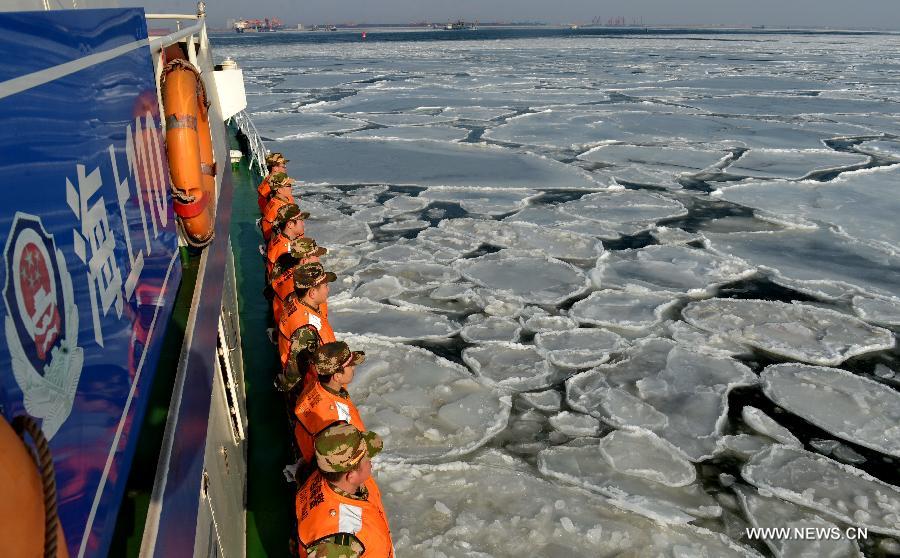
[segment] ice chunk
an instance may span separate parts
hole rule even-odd
[[[367,125],[365,121],[317,113],[301,113],[267,112],[254,114],[253,122],[261,136],[278,141],[319,134],[342,132],[359,129]]]
[[[350,389],[355,403],[365,418],[367,428],[377,431],[385,440],[385,456],[392,459],[415,460],[458,457],[474,451],[506,427],[511,407],[510,398],[474,379],[464,367],[439,357],[424,349],[358,337],[351,337],[346,340],[354,350],[365,350],[366,362],[358,366]]]
[[[357,271],[356,275],[360,281],[364,282],[379,278],[386,275],[396,277],[404,288],[411,290],[420,290],[433,289],[445,284],[454,282],[461,276],[452,268],[441,264],[420,262],[407,262],[378,262],[365,267]]]
[[[355,219],[368,224],[378,224],[384,221],[389,213],[388,209],[382,206],[373,206],[371,207],[364,207],[354,212],[351,216]]]
[[[322,219],[314,215],[305,220],[305,235],[309,237],[322,240],[322,245],[328,247],[336,245],[347,245],[356,244],[372,240],[373,236],[368,224],[347,216],[336,216]]]
[[[851,525],[868,528],[872,532],[896,536],[900,534],[900,489],[878,480],[858,469],[800,449],[781,445],[774,445],[754,456],[742,469],[742,476],[750,483],[779,497],[805,507],[814,509]]]
[[[545,206],[535,206],[526,208],[504,219],[503,222],[520,222],[534,224],[549,229],[556,229],[612,240],[620,238],[620,234],[610,226],[594,220],[578,218],[560,211],[557,207]]]
[[[308,182],[339,184],[363,184],[382,183],[399,185],[509,187],[552,189],[594,189],[601,186],[586,173],[565,164],[534,155],[516,153],[508,149],[497,147],[421,140],[416,142],[328,137],[317,137],[278,142],[278,147],[290,159],[303,161],[303,176]]]
[[[476,315],[471,316],[467,319],[466,324],[460,332],[460,336],[466,341],[470,343],[480,343],[492,341],[504,341],[513,342],[518,341],[521,326],[515,321],[510,319],[492,316]]]
[[[329,304],[329,321],[337,334],[363,334],[391,341],[432,340],[444,339],[455,335],[460,329],[459,325],[443,316],[420,310],[400,308],[363,299],[352,298]]]
[[[390,276],[384,276],[358,285],[353,292],[355,297],[364,298],[376,301],[384,300],[398,295],[406,290],[400,283],[397,278]]]
[[[484,313],[493,316],[512,318],[516,318],[521,314],[525,304],[522,298],[504,291],[497,292],[483,289],[476,289],[477,299]]]
[[[402,219],[385,224],[380,227],[380,231],[410,231],[424,229],[430,227],[430,222],[418,219]]]
[[[828,149],[807,150],[751,149],[725,169],[730,174],[750,177],[800,179],[814,172],[831,169],[854,166],[867,162],[869,158],[864,155],[839,152]]]
[[[447,126],[403,126],[386,128],[368,129],[354,132],[346,135],[355,138],[369,138],[389,140],[414,141],[423,140],[455,142],[465,139],[470,132],[466,129]]]
[[[900,208],[895,186],[900,178],[900,168],[896,165],[886,168],[844,173],[838,178],[827,183],[813,182],[787,182],[779,181],[753,182],[719,189],[714,194],[728,201],[767,212],[785,218],[825,221],[838,227],[851,237],[876,245],[886,252],[897,254],[900,241],[900,231],[896,218]]]
[[[603,163],[610,166],[604,168],[604,172],[610,173],[620,182],[655,185],[677,189],[682,187],[676,180],[679,176],[695,174],[729,156],[730,152],[720,149],[707,149],[697,145],[680,147],[645,146],[615,144],[599,146],[578,157],[587,161]]]
[[[482,242],[507,248],[513,248],[533,254],[544,254],[561,259],[581,261],[587,260],[592,262],[603,250],[602,243],[592,236],[525,223],[462,218],[442,221],[439,225],[440,229],[452,231],[469,236]]]
[[[517,255],[505,255],[501,252],[456,262],[457,269],[469,280],[486,288],[511,294],[531,303],[546,305],[557,305],[587,290],[588,282],[584,274],[577,268],[559,260],[547,257],[529,257]]]
[[[740,344],[725,336],[711,333],[692,326],[682,321],[667,321],[664,325],[674,340],[693,351],[727,357],[741,355],[748,355],[753,352],[750,347]]]
[[[682,313],[687,322],[706,331],[723,334],[739,342],[783,356],[805,362],[826,365],[837,365],[851,357],[869,352],[888,349],[894,346],[893,337],[889,331],[869,325],[854,317],[807,304],[754,300],[713,299],[690,303]]]
[[[542,314],[536,314],[522,320],[522,325],[525,330],[535,333],[555,331],[563,331],[578,328],[578,323],[570,317]]]
[[[704,240],[704,236],[699,233],[693,233],[677,228],[660,226],[653,228],[650,232],[651,236],[659,243],[665,245],[680,245]]]
[[[867,297],[859,296],[854,296],[852,299],[853,309],[857,316],[869,322],[883,325],[894,326],[900,326],[900,299],[896,298]]]
[[[798,447],[803,447],[803,445],[789,430],[779,424],[761,410],[755,407],[747,405],[741,409],[741,417],[745,424],[753,430],[786,445]]]
[[[608,361],[612,353],[616,352],[627,346],[627,341],[620,336],[610,331],[597,328],[579,328],[565,331],[538,333],[535,338],[535,344],[539,352],[543,354],[553,364],[564,368],[585,369],[593,367]]]
[[[544,475],[597,492],[609,498],[619,506],[667,524],[687,523],[699,517],[719,517],[722,508],[697,483],[684,486],[671,486],[649,479],[645,475],[655,476],[663,480],[671,478],[682,482],[690,472],[676,459],[669,459],[655,448],[648,448],[644,444],[629,440],[612,449],[614,458],[619,458],[618,467],[610,462],[604,451],[603,445],[577,447],[569,446],[557,446],[541,451],[538,456],[538,468]],[[687,463],[691,472],[695,473],[691,464]],[[630,450],[631,456],[622,453]]]
[[[567,411],[563,411],[549,418],[550,425],[557,431],[569,437],[596,436],[600,430],[600,421],[592,416]]]
[[[838,525],[815,513],[778,498],[762,495],[755,489],[739,485],[734,487],[742,508],[753,527],[765,529],[799,529],[804,531],[808,528],[812,528],[819,532],[827,532],[840,529]],[[824,538],[809,540],[802,540],[794,538],[780,538],[762,539],[777,558],[856,558],[862,556],[856,543],[852,539],[840,538]]]
[[[673,245],[655,245],[636,250],[628,250],[606,253],[589,276],[596,286],[604,288],[642,288],[655,293],[662,291],[682,293],[697,297],[707,296],[713,293],[717,286],[742,279],[756,273],[742,261],[732,257],[720,256],[705,250]]]
[[[320,259],[325,269],[340,274],[357,266],[360,262],[362,258],[362,253],[359,247],[354,245],[344,246],[346,245],[333,246],[335,245],[327,245],[328,253]]]
[[[449,117],[461,120],[479,120],[488,121],[514,114],[514,111],[507,109],[495,107],[489,107],[469,106],[465,107],[461,106],[459,107],[448,107],[441,112],[441,117]]]
[[[506,214],[526,207],[531,200],[540,195],[538,191],[521,189],[477,188],[430,188],[420,194],[419,197],[433,201],[437,201],[458,203],[466,212],[476,215],[485,215],[489,216]]]
[[[760,556],[723,536],[688,525],[662,525],[612,505],[609,501],[577,488],[557,485],[512,467],[452,463],[443,465],[402,465],[386,464],[375,471],[387,513],[390,518],[397,556],[426,556],[453,558],[516,558],[528,556],[585,558],[603,556],[712,556],[719,558]],[[448,516],[434,508],[439,501],[453,513]]]
[[[687,215],[688,211],[680,202],[658,194],[635,190],[624,190],[611,192],[598,192],[584,196],[578,200],[559,205],[560,211],[578,217],[600,221],[606,226],[623,234],[633,234],[651,228],[651,225],[660,220]]]
[[[793,230],[731,234],[704,233],[713,251],[738,257],[772,275],[773,281],[821,298],[842,298],[850,292],[859,291],[877,294],[886,297],[894,297],[900,290],[900,256],[890,254],[824,228],[817,228],[813,230]]]
[[[391,262],[426,261],[431,261],[430,255],[426,252],[407,244],[402,244],[396,243],[370,252],[365,255],[366,258],[374,261]]]
[[[551,390],[528,393],[521,393],[518,400],[527,408],[532,408],[546,412],[553,412],[557,411],[561,408],[562,396],[559,391]]]
[[[610,433],[601,440],[598,446],[602,455],[615,470],[621,473],[639,477],[671,487],[684,487],[696,481],[696,469],[684,456],[680,451],[669,443],[648,431],[639,430],[630,432],[619,430]]]
[[[780,406],[838,437],[885,454],[900,457],[900,393],[882,384],[840,369],[788,363],[768,366],[761,376],[763,389],[767,396]]]
[[[554,371],[549,364],[533,347],[519,344],[498,342],[465,349],[462,353],[462,359],[477,375],[487,381],[513,391],[522,391],[546,388],[553,383]]]
[[[746,434],[739,434],[735,435],[726,435],[717,440],[717,446],[716,453],[729,453],[734,455],[742,460],[746,460],[766,448],[772,445],[772,440],[768,437]]]
[[[677,302],[677,297],[671,294],[662,294],[630,291],[601,290],[593,293],[587,298],[575,303],[570,312],[570,316],[581,323],[638,331],[645,330],[663,321],[663,313]]]
[[[755,384],[758,380],[748,367],[731,359],[711,356],[689,351],[666,339],[648,338],[637,342],[625,351],[625,359],[616,363],[601,365],[594,369],[577,375],[566,381],[566,398],[573,409],[590,414],[618,428],[642,428],[650,430],[680,449],[693,461],[705,460],[717,451],[716,440],[721,437],[727,421],[728,392],[735,387]]]
[[[897,141],[881,140],[876,141],[867,141],[856,146],[856,149],[862,152],[895,161],[900,161],[900,145]]]

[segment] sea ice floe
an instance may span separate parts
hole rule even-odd
[[[533,347],[514,343],[497,342],[464,349],[462,353],[462,359],[473,371],[477,376],[508,390],[517,391],[526,391],[546,388],[552,384],[556,376],[556,372],[542,356]]]
[[[446,296],[436,297],[427,291],[407,291],[389,298],[389,302],[398,306],[456,316],[462,316],[482,309],[482,297],[470,289],[452,297]]]
[[[360,130],[346,135],[353,138],[371,138],[389,140],[416,141],[422,140],[456,142],[465,139],[470,132],[466,129],[447,126],[401,126],[394,127]]]
[[[597,418],[583,414],[564,411],[552,416],[547,420],[554,430],[568,437],[575,437],[596,436],[600,431],[600,422]]]
[[[900,254],[891,254],[825,228],[818,228],[811,230],[790,229],[782,231],[727,234],[704,233],[712,250],[718,253],[738,257],[770,275],[775,282],[822,298],[840,298],[854,292],[870,293],[887,297],[896,297],[900,291]]]
[[[340,184],[364,184],[381,183],[403,185],[440,186],[519,187],[529,189],[595,189],[601,186],[586,173],[559,162],[533,155],[516,153],[507,149],[455,143],[427,141],[399,141],[326,137],[279,141],[277,147],[290,159],[303,160],[303,178],[309,182]]]
[[[720,149],[708,149],[696,145],[681,147],[645,146],[614,144],[597,147],[579,156],[581,160],[603,163],[611,166],[603,169],[604,173],[612,174],[617,181],[660,186],[676,189],[682,188],[676,179],[684,175],[693,175],[719,162],[725,157],[730,156],[730,152]]]
[[[761,410],[755,407],[747,405],[741,409],[741,417],[745,425],[758,433],[773,439],[783,444],[798,447],[803,447],[803,444],[787,429],[779,424]]]
[[[419,219],[403,219],[391,222],[390,222],[381,226],[380,231],[411,231],[424,229],[430,226],[430,222]]]
[[[885,169],[876,169],[844,173],[838,178],[827,183],[770,181],[754,182],[726,187],[716,191],[714,195],[731,202],[763,211],[788,219],[819,220],[835,225],[853,238],[872,243],[891,253],[897,253],[900,242],[900,229],[897,225],[897,215],[900,211],[900,199],[896,194],[895,186],[900,180],[900,167],[895,165]]]
[[[593,260],[604,251],[602,243],[592,236],[523,222],[505,222],[467,218],[459,218],[441,221],[438,228],[462,235],[468,235],[475,241],[531,253],[541,253],[556,258],[580,262]]]
[[[385,126],[419,126],[443,124],[453,121],[452,119],[441,115],[436,116],[425,113],[403,112],[405,113],[379,114],[369,114],[365,116],[366,120],[372,123]]]
[[[688,525],[662,525],[616,506],[607,500],[575,487],[557,485],[495,459],[497,466],[454,463],[439,465],[376,464],[375,474],[391,524],[397,555],[451,558],[517,558],[525,555],[582,558],[602,556],[672,556],[759,557],[757,553],[741,546],[722,535]]]
[[[598,328],[580,328],[562,331],[538,333],[535,337],[534,342],[538,352],[542,353],[553,364],[562,368],[577,369],[585,369],[593,367],[608,361],[613,353],[620,351],[628,345],[627,341],[617,334],[610,331]]]
[[[363,283],[357,285],[353,292],[354,297],[364,298],[376,301],[382,301],[400,294],[406,290],[395,277],[386,275],[379,278]]]
[[[733,257],[721,256],[706,250],[674,245],[653,245],[641,249],[608,252],[598,261],[595,269],[589,275],[597,288],[641,288],[654,293],[667,292],[680,293],[695,297],[709,296],[721,285],[748,277],[756,272],[742,261]]]
[[[696,472],[692,464],[680,457],[677,451],[664,446],[665,442],[646,432],[626,433],[622,431],[614,431],[594,445],[577,447],[571,445],[548,448],[538,453],[538,467],[542,474],[604,495],[617,505],[666,524],[688,523],[698,518],[711,518],[721,516],[721,509],[714,499],[705,492],[700,485],[686,479],[695,478]]]
[[[327,247],[331,246],[357,244],[374,239],[370,228],[366,223],[347,216],[332,217],[323,219],[315,215],[305,220],[305,235],[317,239],[322,239],[322,245]]]
[[[814,96],[784,95],[728,95],[717,97],[707,97],[694,100],[685,100],[684,104],[710,112],[721,114],[746,115],[769,115],[794,117],[801,114],[827,114],[844,113],[849,114],[888,113],[900,113],[900,103],[883,100],[829,97],[824,95]]]
[[[518,341],[521,328],[520,324],[512,319],[476,314],[468,317],[465,324],[460,333],[461,338],[467,342],[472,343],[479,343],[495,341],[501,341],[514,342]]]
[[[768,352],[808,363],[835,366],[854,356],[870,352],[888,349],[894,347],[894,339],[890,331],[867,324],[857,318],[832,310],[806,304],[756,300],[712,299],[690,303],[681,313],[687,322],[703,330],[727,336],[736,341]]]
[[[588,297],[575,303],[569,313],[570,317],[581,323],[635,331],[645,330],[663,321],[663,313],[678,301],[677,295],[669,293],[659,294],[639,291],[601,290],[594,292]]]
[[[828,149],[807,150],[751,149],[725,169],[728,174],[747,177],[770,178],[800,179],[814,172],[825,170],[856,166],[867,162],[869,158],[865,155],[839,152]]]
[[[529,303],[554,306],[582,293],[588,289],[588,280],[582,271],[568,263],[549,257],[524,256],[519,253],[506,253],[502,251],[476,258],[457,261],[455,266],[465,278],[485,288],[513,295]]]
[[[896,161],[900,161],[900,142],[884,140],[878,140],[876,141],[867,141],[856,146],[856,149],[861,152]]]
[[[658,242],[663,245],[680,245],[704,240],[704,236],[699,233],[692,233],[679,228],[665,227],[655,227],[650,232],[651,236]]]
[[[433,289],[445,284],[454,282],[460,278],[460,274],[451,267],[442,264],[417,261],[407,261],[403,262],[376,262],[356,271],[357,278],[363,283],[387,275],[396,277],[404,288],[411,290],[418,290]]]
[[[525,208],[531,200],[540,195],[537,191],[524,189],[472,188],[430,188],[420,194],[419,198],[435,201],[458,203],[462,209],[470,214],[491,216],[496,215],[501,215]]]
[[[424,349],[359,337],[350,337],[346,339],[352,350],[365,350],[367,360],[357,367],[350,390],[368,428],[380,434],[385,441],[385,456],[392,459],[420,460],[455,458],[473,451],[503,430],[507,424],[511,407],[510,398],[474,378],[464,367],[439,357]]]
[[[700,461],[713,455],[717,451],[716,443],[727,423],[728,393],[735,387],[755,384],[758,380],[749,368],[735,360],[691,352],[666,339],[648,338],[637,342],[625,351],[625,360],[603,365],[568,379],[566,383],[566,399],[573,409],[590,414],[618,428],[643,428],[653,432],[677,447],[693,461]]]
[[[534,313],[526,317],[524,315],[520,320],[524,329],[530,332],[535,333],[570,330],[578,327],[578,322],[569,317],[563,316],[552,315],[545,313]]]
[[[289,89],[293,90],[304,89],[315,89],[332,88],[341,85],[368,79],[372,77],[372,73],[344,73],[322,72],[316,72],[312,73],[290,74],[282,76],[275,87],[279,89]]]
[[[442,117],[454,118],[460,120],[481,120],[486,121],[514,114],[514,112],[510,110],[502,108],[469,106],[471,107],[448,107],[441,112]]]
[[[719,356],[730,357],[740,355],[748,355],[752,353],[752,349],[735,341],[728,337],[720,334],[715,334],[702,330],[682,321],[668,321],[663,324],[670,337],[683,346],[693,351]]]
[[[773,445],[772,439],[766,436],[753,435],[749,434],[737,434],[735,435],[725,435],[718,439],[716,451],[717,454],[723,453],[735,456],[741,460],[746,461],[761,451]]]
[[[394,243],[367,253],[365,257],[371,260],[385,262],[432,261],[428,253],[409,244],[398,243]]]
[[[378,206],[374,206],[364,207],[356,211],[352,215],[352,217],[357,220],[371,225],[382,223],[387,217],[389,213],[388,209],[380,205]]]
[[[896,536],[900,535],[900,489],[885,483],[852,466],[842,464],[817,454],[784,445],[774,445],[754,455],[742,468],[742,476],[753,485],[778,497],[808,508],[813,509],[854,526],[867,528],[872,532]]]
[[[796,528],[803,532],[810,527],[816,532],[829,532],[834,529],[844,532],[838,525],[809,510],[772,496],[763,496],[754,488],[738,485],[733,488],[738,497],[742,508],[754,528],[788,529],[792,534]],[[857,545],[852,539],[843,537],[833,538],[805,539],[786,537],[788,538],[763,538],[762,540],[777,558],[858,558],[862,556]]]
[[[900,392],[878,382],[861,377],[845,370],[789,363],[769,366],[761,375],[763,389],[767,396],[780,406],[812,423],[837,437],[888,455],[900,457]]]
[[[416,196],[416,197],[405,195],[398,195],[387,200],[382,205],[389,210],[389,216],[392,217],[408,213],[418,212],[425,208],[431,202],[428,199]]]
[[[371,336],[391,341],[434,340],[446,339],[458,333],[460,326],[446,317],[423,310],[398,307],[379,303],[364,299],[350,298],[329,305],[329,321],[340,338],[342,334],[355,334]]]
[[[259,132],[263,136],[277,141],[311,135],[338,132],[344,132],[359,129],[367,125],[365,121],[317,113],[298,113],[268,112],[254,114],[253,122]]]
[[[633,234],[649,229],[658,221],[670,218],[685,216],[688,212],[684,205],[676,200],[665,197],[659,194],[636,190],[623,190],[610,192],[599,192],[586,195],[577,200],[564,203],[559,206],[560,211],[573,216],[602,222],[606,226],[623,234]]]
[[[518,222],[529,223],[549,229],[556,229],[611,240],[618,239],[621,235],[610,226],[594,220],[578,218],[560,211],[557,207],[545,206],[535,206],[526,208],[504,219],[503,222]]]
[[[900,299],[896,298],[887,298],[863,296],[854,296],[851,300],[855,314],[861,318],[871,323],[890,326],[896,326],[900,325]]]
[[[560,410],[562,401],[562,394],[555,390],[547,390],[538,392],[520,393],[518,397],[517,407],[531,408],[546,412],[556,412]]]
[[[363,252],[360,249],[359,245],[337,245],[327,244],[323,242],[320,246],[325,246],[328,250],[327,254],[321,257],[321,261],[325,269],[340,274],[357,266],[361,261]],[[307,237],[315,238],[308,234]]]

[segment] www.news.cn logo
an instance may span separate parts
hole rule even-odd
[[[766,540],[807,540],[811,541],[822,540],[839,540],[843,539],[856,540],[863,540],[868,538],[868,528],[853,528],[841,529],[837,527],[795,527],[791,528],[745,528],[745,535],[751,540],[761,539]]]

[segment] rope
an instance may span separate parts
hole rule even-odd
[[[18,435],[24,440],[24,432],[32,438],[37,454],[35,459],[41,474],[45,511],[45,535],[44,558],[55,558],[57,554],[57,530],[59,521],[57,510],[57,492],[54,468],[49,444],[42,431],[31,417],[21,415],[13,418],[12,425]]]

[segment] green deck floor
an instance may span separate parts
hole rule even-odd
[[[288,541],[292,534],[294,509],[294,485],[285,482],[281,469],[292,460],[289,449],[291,433],[286,420],[284,402],[273,388],[272,382],[277,365],[277,351],[266,336],[270,311],[263,295],[264,281],[264,265],[257,247],[263,241],[254,221],[259,217],[256,189],[260,179],[256,173],[249,170],[245,158],[240,164],[239,171],[234,173],[235,186],[231,234],[236,271],[247,397],[248,437],[247,558],[277,558],[289,556]]]

